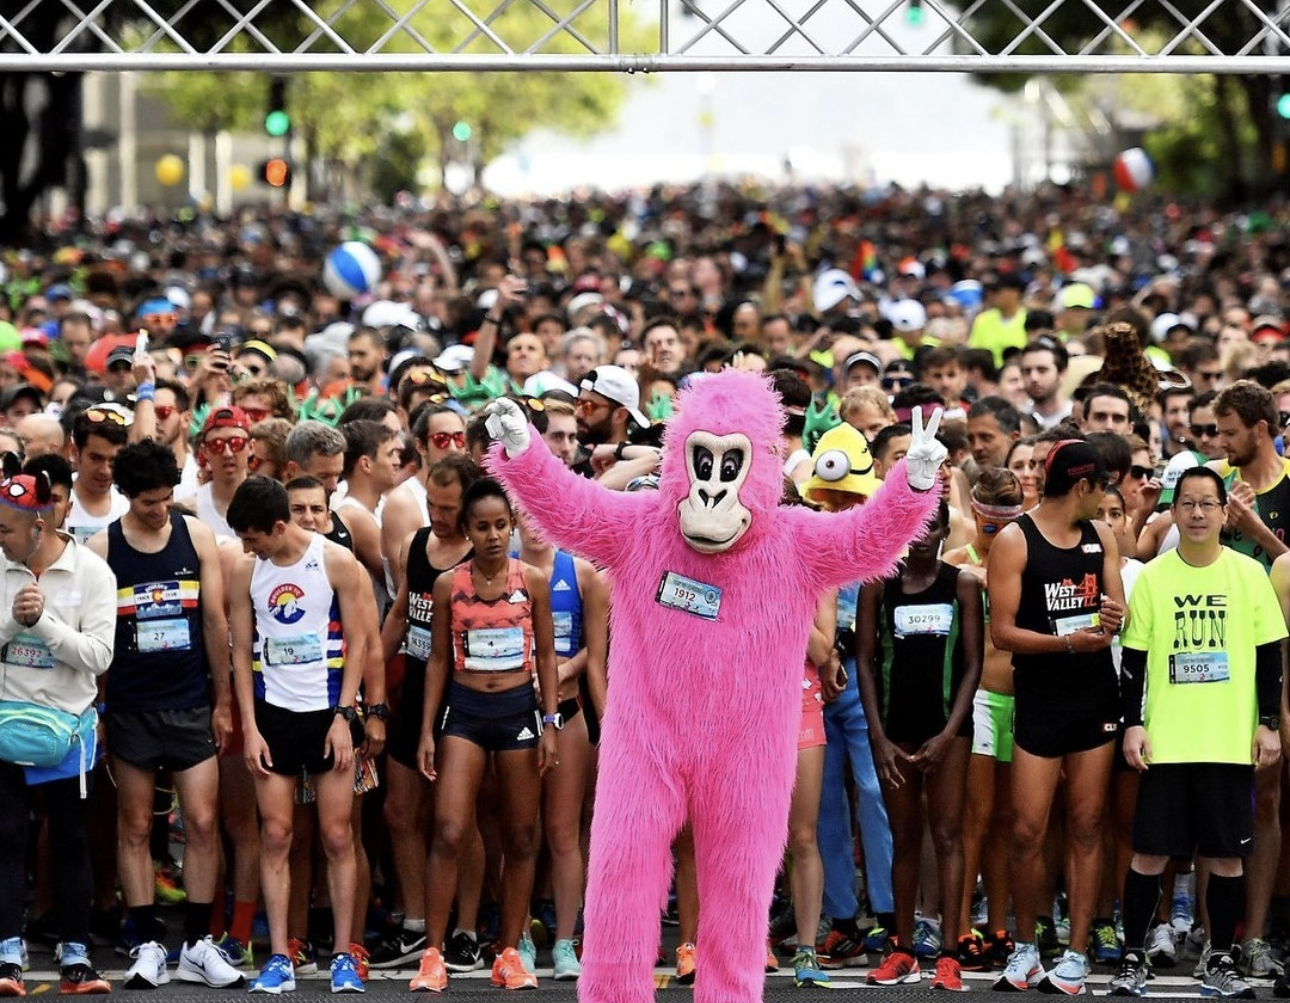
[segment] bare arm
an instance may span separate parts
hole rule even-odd
[[[579,586],[582,597],[582,620],[586,662],[584,670],[593,704],[598,715],[603,715],[607,675],[608,629],[609,590],[602,576],[590,563],[578,560],[577,565]]]
[[[200,569],[199,583],[204,645],[210,671],[214,703],[212,714],[212,727],[218,747],[221,752],[232,732],[232,691],[229,649],[229,624],[226,612],[223,575],[221,571],[220,557],[213,532],[204,524],[192,517],[183,517],[199,559]]]
[[[397,489],[388,495],[383,513],[381,529],[381,547],[383,554],[388,556],[390,579],[396,583],[403,583],[406,576],[407,542],[415,532],[423,526],[418,506],[408,490]]]

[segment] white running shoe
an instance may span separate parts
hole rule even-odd
[[[244,975],[233,966],[227,956],[216,946],[211,937],[207,936],[192,945],[185,944],[180,953],[177,968],[177,976],[180,981],[204,984],[214,988],[224,988],[244,983]]]
[[[1146,947],[1146,956],[1152,966],[1162,968],[1173,968],[1177,962],[1177,952],[1174,928],[1168,923],[1160,923],[1155,926],[1150,935]]]
[[[130,956],[136,960],[126,972],[123,985],[126,989],[140,990],[153,989],[170,982],[166,964],[166,949],[156,941],[148,941],[130,950]]]

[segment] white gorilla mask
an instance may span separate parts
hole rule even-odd
[[[752,457],[752,445],[746,434],[736,433],[718,436],[704,431],[694,431],[687,439],[684,446],[686,467],[691,489],[678,506],[680,529],[686,544],[700,553],[713,554],[729,550],[751,526],[752,512],[740,501],[739,492],[747,476]]]

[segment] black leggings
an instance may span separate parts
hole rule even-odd
[[[27,848],[32,795],[42,800],[47,813],[52,860],[56,915],[61,941],[89,944],[89,922],[93,887],[86,830],[88,801],[80,798],[80,781],[77,777],[49,782],[34,788],[27,787],[22,767],[0,762],[0,851],[0,940],[20,936],[27,895]]]

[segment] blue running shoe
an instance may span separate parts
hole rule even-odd
[[[278,995],[284,992],[294,991],[296,987],[294,971],[290,959],[283,954],[273,954],[265,963],[259,976],[252,981],[248,991],[252,993],[264,993]]]
[[[340,953],[335,956],[330,967],[331,977],[331,990],[332,994],[345,993],[365,993],[365,987],[359,975],[356,962],[353,956],[347,953]]]

